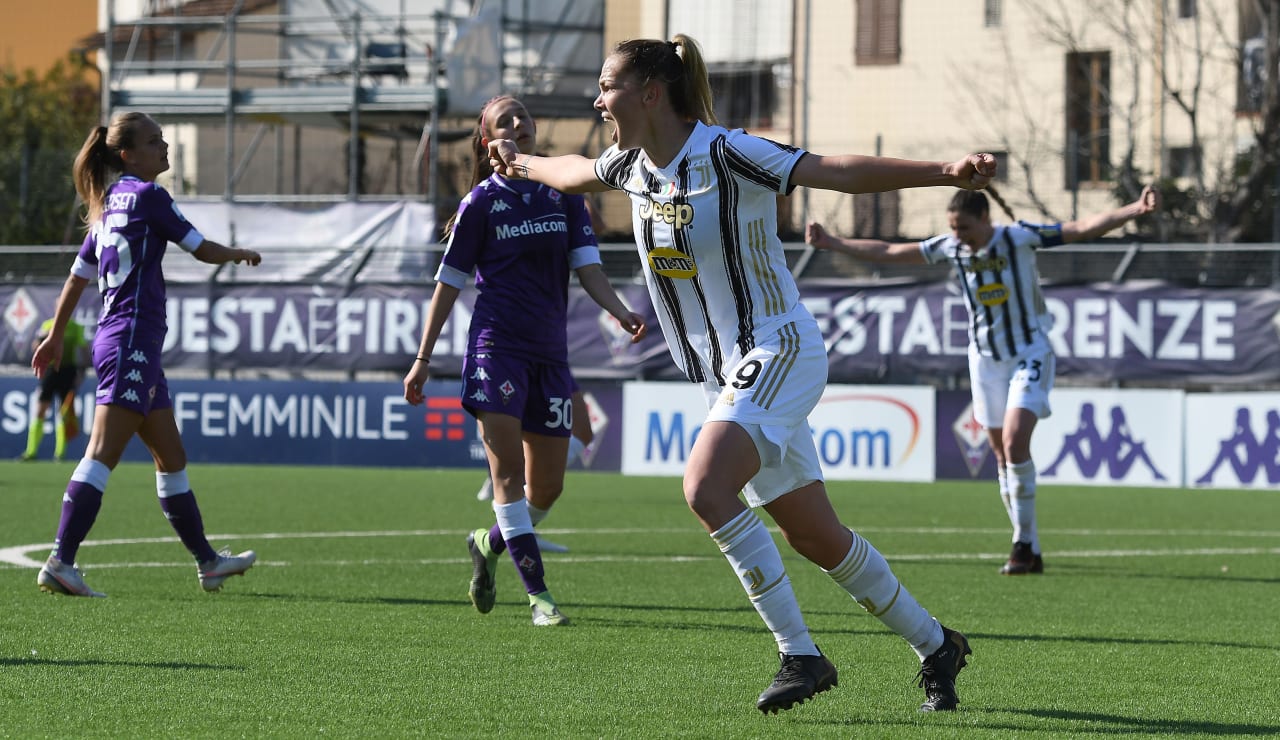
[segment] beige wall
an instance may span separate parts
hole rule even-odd
[[[1063,168],[1066,55],[1069,49],[1111,52],[1111,162],[1116,166],[1132,141],[1135,164],[1146,180],[1160,172],[1160,148],[1190,144],[1189,117],[1161,95],[1158,74],[1161,0],[1140,0],[1125,17],[1122,0],[1080,0],[1070,3],[1005,0],[1000,27],[984,28],[983,3],[945,0],[902,0],[901,64],[889,66],[858,66],[853,63],[854,4],[845,0],[813,0],[812,70],[807,87],[811,114],[807,135],[809,149],[819,153],[872,153],[879,134],[884,155],[920,159],[953,159],[972,150],[1010,151],[1011,165],[1000,188],[1021,219],[1071,218],[1071,199]],[[1225,167],[1235,152],[1240,125],[1235,114],[1235,0],[1200,0],[1200,39],[1197,46],[1194,21],[1167,17],[1165,65],[1172,87],[1189,99],[1197,72],[1202,75],[1197,105],[1207,171]],[[945,192],[920,190],[903,192],[902,234],[921,236],[945,230]],[[848,229],[852,219],[848,196],[823,193],[811,197],[811,216],[834,219]],[[1108,185],[1082,186],[1076,212],[1081,215],[1116,205]]]
[[[1065,61],[1068,49],[1111,52],[1112,128],[1111,160],[1117,165],[1131,143],[1137,169],[1146,180],[1161,171],[1160,152],[1190,143],[1189,119],[1158,82],[1162,68],[1172,90],[1196,104],[1207,172],[1227,168],[1251,120],[1235,115],[1237,0],[1199,0],[1199,24],[1158,13],[1169,0],[1076,0],[1068,3],[1004,0],[1001,25],[984,28],[983,3],[948,0],[902,0],[901,60],[894,66],[858,66],[854,61],[855,3],[851,0],[794,0],[795,35],[790,112],[775,129],[757,132],[825,155],[874,152],[911,159],[952,160],[975,150],[1009,151],[1011,165],[998,185],[1018,216],[1032,220],[1072,218],[1072,195],[1066,188],[1063,167]],[[664,38],[681,29],[666,28],[666,0],[606,0],[605,49],[626,38]],[[301,188],[343,192],[343,132],[307,132]],[[853,196],[803,189],[790,199],[791,231],[801,231],[807,215],[843,232],[853,227]],[[946,189],[916,189],[901,193],[901,235],[918,238],[945,230]],[[605,146],[593,119],[542,121],[541,144],[553,153],[597,153]],[[220,192],[224,171],[221,135],[201,136],[201,165],[190,159],[186,178],[200,177],[202,190]],[[1078,194],[1078,216],[1116,205],[1109,184],[1084,185]],[[610,230],[627,230],[629,221],[626,199],[612,192],[601,201]],[[465,148],[451,147],[442,154],[455,179],[467,176]],[[256,162],[244,183],[246,191],[270,191],[268,169]],[[383,141],[369,154],[385,171],[393,157]],[[274,138],[264,143],[256,159],[271,163]],[[254,130],[245,128],[236,143],[242,153]],[[417,165],[404,160],[412,146],[399,157],[406,172]],[[283,144],[292,152],[291,132]],[[272,48],[254,52],[271,57]],[[445,125],[470,126],[468,120]]]
[[[46,2],[21,2],[13,0],[5,3],[4,23],[0,25],[0,65],[18,70],[32,69],[39,73],[47,71],[55,62],[65,59],[80,39],[98,31],[98,0],[53,0]]]

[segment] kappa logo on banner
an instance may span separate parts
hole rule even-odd
[[[1089,401],[1081,404],[1077,430],[1065,435],[1059,452],[1052,463],[1041,471],[1043,477],[1054,477],[1059,466],[1068,459],[1073,460],[1081,475],[1091,479],[1097,477],[1105,464],[1107,476],[1112,480],[1123,480],[1134,465],[1141,463],[1157,481],[1165,481],[1166,477],[1156,466],[1148,453],[1144,442],[1135,438],[1131,432],[1122,406],[1116,405],[1110,409],[1110,428],[1107,435],[1103,436],[1095,420],[1095,405]]]
[[[427,410],[425,415],[426,429],[424,433],[425,438],[430,441],[462,441],[468,436],[468,415],[462,408],[461,400],[457,398],[432,397],[426,399]]]
[[[1220,441],[1218,453],[1208,470],[1194,480],[1197,485],[1211,484],[1215,474],[1223,464],[1228,464],[1239,483],[1252,484],[1260,471],[1264,472],[1267,484],[1280,484],[1280,411],[1271,408],[1266,414],[1266,431],[1259,437],[1255,437],[1252,431],[1251,410],[1246,406],[1237,407],[1233,434]]]

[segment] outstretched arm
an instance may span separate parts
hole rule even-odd
[[[798,162],[792,172],[791,181],[797,185],[849,193],[863,193],[882,192],[906,188],[936,186],[951,186],[966,189],[981,189],[987,185],[996,172],[996,161],[991,154],[971,154],[955,162],[920,161],[860,155],[822,156],[810,153]]]
[[[893,244],[880,240],[843,238],[829,233],[820,223],[812,222],[806,226],[806,242],[818,249],[846,254],[856,258],[872,262],[911,264],[924,264],[926,261],[918,242]]]
[[[1158,210],[1160,206],[1159,191],[1148,184],[1137,199],[1133,202],[1109,211],[1062,224],[1062,240],[1067,243],[1092,240],[1136,218]]]
[[[610,188],[597,178],[594,167],[595,160],[578,155],[567,155],[548,157],[520,153],[513,141],[502,139],[489,142],[490,164],[493,170],[504,177],[536,181],[566,193],[604,192]]]

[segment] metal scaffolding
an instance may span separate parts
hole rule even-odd
[[[123,109],[146,112],[163,123],[187,126],[202,158],[221,147],[221,184],[202,177],[191,196],[242,202],[320,202],[417,198],[435,205],[440,191],[440,145],[467,137],[480,101],[500,92],[520,95],[544,117],[588,117],[603,46],[603,0],[476,0],[414,0],[411,14],[404,0],[145,0],[141,15],[123,22],[116,17],[116,0],[107,0],[105,29],[95,40],[102,50],[104,116]],[[413,185],[376,193],[360,184],[368,169],[366,142],[391,142],[388,160],[413,172]],[[314,181],[316,154],[303,155],[303,132],[327,131],[328,169],[345,166],[345,188],[323,193],[301,191]],[[249,167],[263,168],[260,153],[273,148],[276,187],[245,193],[242,185]],[[336,135],[345,138],[345,157],[332,158]],[[284,184],[286,169],[300,185],[290,194]]]

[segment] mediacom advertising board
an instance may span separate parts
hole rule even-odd
[[[931,387],[830,385],[808,420],[827,479],[929,481],[935,477],[935,430],[934,391]],[[625,383],[623,390],[623,473],[638,475],[681,475],[707,412],[705,398],[700,386],[684,383]]]

